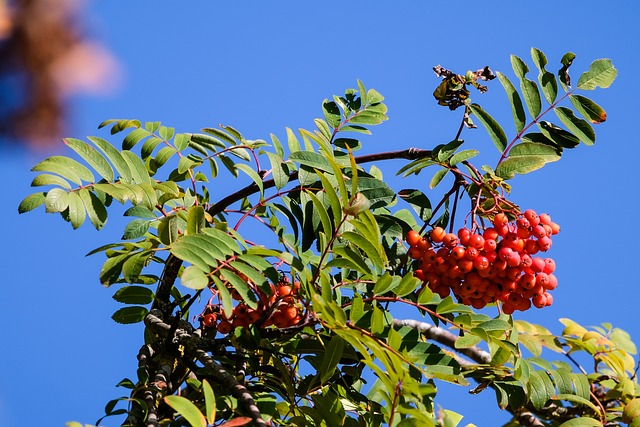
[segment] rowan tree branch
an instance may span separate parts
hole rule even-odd
[[[468,348],[456,348],[455,346],[458,336],[444,329],[425,322],[409,319],[394,319],[394,325],[399,327],[406,326],[416,330],[424,334],[427,338],[440,343],[468,357],[477,363],[482,364],[489,364],[491,361],[491,357],[490,353],[475,346]]]
[[[479,364],[488,364],[492,361],[490,353],[475,346],[468,348],[456,348],[455,343],[459,337],[444,329],[428,323],[410,319],[394,319],[394,325],[400,327],[405,326],[416,330],[423,334],[429,339],[433,340],[450,348],[456,352],[464,355]],[[546,425],[540,421],[534,413],[527,411],[511,411],[514,417],[522,426],[529,427],[543,427]],[[465,359],[456,359],[463,365],[468,364]]]
[[[397,159],[403,159],[414,160],[427,157],[431,155],[431,150],[420,149],[416,148],[411,148],[400,150],[366,155],[355,157],[355,163],[360,164],[378,161]],[[253,183],[225,197],[209,207],[207,211],[210,215],[214,216],[222,212],[232,204],[260,191],[259,187]],[[263,180],[263,189],[268,189],[275,186],[275,182],[273,179]],[[293,171],[289,176],[290,181],[296,179],[298,175],[298,171]]]

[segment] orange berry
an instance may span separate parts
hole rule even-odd
[[[419,240],[420,242],[421,238],[421,237],[419,233],[414,230],[410,230],[407,234],[406,237],[406,241],[408,245],[412,247],[416,247]]]
[[[439,227],[434,227],[430,232],[430,237],[433,242],[438,243],[442,242],[444,237],[447,233],[446,232],[443,228],[438,226]]]

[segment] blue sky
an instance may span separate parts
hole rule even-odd
[[[589,326],[608,321],[640,338],[640,329],[635,314],[640,291],[633,239],[637,218],[635,161],[640,155],[635,125],[639,30],[640,7],[634,2],[569,1],[499,2],[488,3],[402,2],[189,2],[188,6],[165,2],[90,2],[86,11],[86,31],[107,46],[121,64],[119,90],[107,96],[75,97],[71,105],[72,128],[67,136],[108,135],[96,127],[105,118],[127,118],[161,122],[186,133],[221,123],[232,125],[252,139],[284,134],[284,128],[313,127],[313,118],[321,116],[321,101],[361,81],[385,95],[390,119],[365,140],[367,152],[413,147],[427,148],[453,139],[460,116],[436,105],[431,93],[439,82],[430,68],[438,64],[461,73],[488,65],[513,77],[508,54],[517,54],[530,64],[529,49],[534,46],[546,52],[552,71],[567,50],[578,54],[572,69],[575,80],[594,58],[610,57],[620,74],[611,89],[589,93],[609,113],[607,122],[596,127],[597,143],[592,147],[581,146],[540,171],[514,180],[513,199],[523,207],[550,213],[563,228],[550,253],[558,265],[559,283],[553,307],[519,314],[519,318],[543,324],[555,332],[562,331],[557,319],[566,316]],[[46,155],[3,147],[0,153],[0,177],[4,183],[5,207],[0,213],[5,235],[3,250],[4,294],[0,319],[4,327],[4,348],[0,353],[0,424],[8,426],[61,426],[70,419],[92,424],[102,413],[106,401],[127,394],[113,386],[124,377],[134,378],[137,351],[142,341],[142,327],[116,325],[109,317],[119,306],[97,280],[103,258],[83,256],[93,248],[119,239],[125,222],[115,214],[101,233],[87,226],[75,231],[58,217],[38,212],[17,216],[19,200],[31,192],[31,167]],[[508,418],[496,408],[491,390],[471,397],[466,389],[446,387],[439,404],[465,414],[465,420],[481,426],[498,425]],[[513,134],[510,111],[502,87],[496,80],[485,95],[472,95]],[[495,162],[496,151],[482,128],[462,134]],[[425,174],[404,183],[389,179],[396,189],[427,185]],[[398,164],[383,167],[387,177],[393,177]],[[211,190],[222,197],[224,184]],[[69,154],[61,143],[55,154]],[[117,425],[117,421],[107,419],[102,425]]]

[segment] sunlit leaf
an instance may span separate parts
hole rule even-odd
[[[185,268],[181,276],[181,281],[182,285],[188,288],[197,290],[206,288],[209,283],[209,279],[201,269],[194,265],[192,265]]]
[[[37,192],[39,193],[34,193],[26,197],[20,204],[18,208],[18,213],[20,214],[28,212],[40,206],[45,203],[46,199],[46,192]]]
[[[68,212],[67,216],[73,227],[75,229],[79,228],[84,222],[86,217],[86,213],[84,204],[82,200],[79,195],[75,192],[69,192],[68,208]]]
[[[107,141],[98,137],[89,136],[88,139],[101,150],[114,167],[119,174],[122,181],[127,183],[132,181],[132,177],[131,172],[127,163],[117,149]]]
[[[604,88],[608,88],[615,79],[617,75],[617,71],[612,64],[611,59],[598,59],[591,63],[589,70],[583,73],[579,79],[576,87],[583,90],[592,90],[598,87]]]
[[[106,180],[111,183],[114,179],[114,172],[110,165],[98,151],[88,144],[80,140],[72,138],[66,138],[62,141],[79,155],[99,174]]]
[[[172,395],[164,396],[164,402],[172,408],[188,422],[193,427],[207,427],[207,422],[204,416],[200,411],[197,406],[188,399],[182,396]]]

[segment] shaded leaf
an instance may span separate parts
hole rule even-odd
[[[398,196],[402,199],[408,202],[414,210],[418,215],[421,220],[425,222],[429,221],[432,215],[432,209],[430,201],[426,195],[419,190],[413,189],[403,189],[398,192]]]
[[[100,230],[106,222],[108,216],[107,211],[102,201],[92,192],[85,188],[83,188],[77,192],[83,203],[89,218],[96,230]]]
[[[143,305],[151,303],[154,299],[154,295],[153,291],[147,288],[139,286],[125,286],[117,290],[113,297],[113,299],[119,302],[127,304],[138,304]]]
[[[571,81],[570,77],[568,73],[568,69],[571,65],[576,56],[573,52],[569,52],[562,56],[561,62],[562,66],[558,72],[558,76],[561,84],[564,90],[567,91],[567,88],[571,86]]]
[[[588,122],[575,116],[571,109],[563,107],[557,107],[554,111],[565,127],[581,140],[581,141],[587,145],[594,145],[596,136],[594,130]]]
[[[123,324],[130,324],[142,322],[148,313],[148,309],[142,306],[132,306],[128,307],[125,307],[118,310],[112,315],[112,319],[118,323]]]

